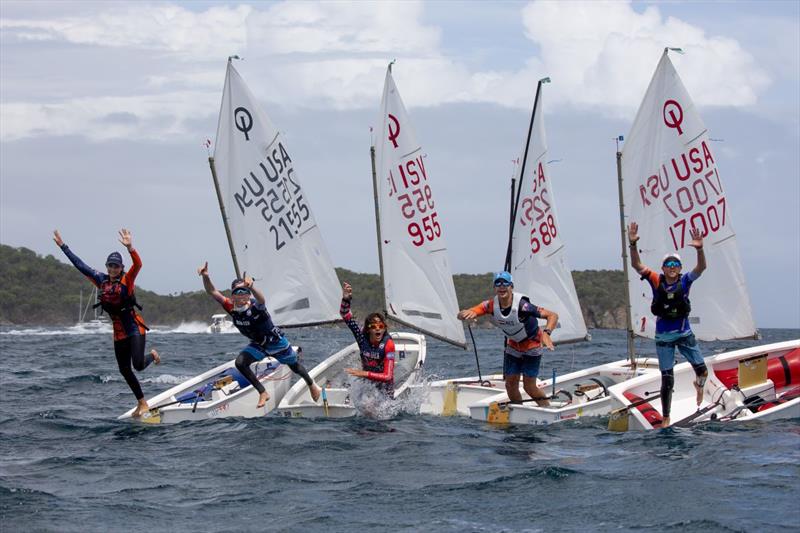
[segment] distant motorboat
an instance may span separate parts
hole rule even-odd
[[[235,332],[236,329],[229,315],[225,314],[214,314],[211,318],[211,324],[206,328],[207,333],[222,333]]]

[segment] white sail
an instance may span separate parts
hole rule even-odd
[[[665,253],[680,253],[685,273],[696,265],[696,251],[688,245],[692,226],[702,230],[708,268],[691,289],[691,327],[698,339],[707,340],[753,337],[757,334],[731,219],[731,207],[728,203],[707,130],[665,50],[646,93],[622,152],[622,169],[625,213],[627,220],[639,223],[640,252],[643,263],[659,273]],[[634,333],[651,338],[655,335],[655,318],[650,312],[652,295],[649,285],[634,274],[629,284]]]
[[[531,133],[527,147],[523,148],[520,161],[524,159],[527,148],[527,160],[524,165],[524,179],[516,178],[521,190],[513,229],[511,267],[515,291],[526,293],[534,304],[556,312],[559,316],[559,323],[552,336],[555,343],[587,339],[587,330],[566,256],[566,250],[558,222],[553,183],[547,164],[547,146],[542,109],[541,82],[535,103]],[[517,173],[522,172],[523,165],[519,164]]]
[[[464,346],[465,338],[463,327],[456,317],[459,310],[445,240],[445,231],[435,199],[431,179],[426,170],[423,151],[418,141],[389,69],[386,76],[376,137],[375,156],[379,218],[386,310],[389,316],[424,333]]]
[[[220,192],[228,220],[234,251],[241,271],[254,278],[265,293],[268,308],[277,324],[289,326],[327,322],[339,319],[340,284],[310,207],[309,199],[302,188],[290,152],[284,139],[261,108],[230,60],[226,76],[215,146],[214,157]]]

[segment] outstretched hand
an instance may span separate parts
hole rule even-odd
[[[460,320],[468,320],[476,318],[477,314],[473,310],[467,309],[469,310],[463,310],[458,313],[457,318]]]
[[[204,277],[208,277],[209,273],[208,272],[208,262],[206,261],[203,266],[202,266],[197,269],[198,275]]]
[[[131,233],[128,229],[122,228],[119,232],[119,242],[129,250],[131,249],[132,245],[132,238]]]
[[[690,230],[690,235],[692,239],[689,243],[689,246],[693,247],[697,249],[702,249],[703,245],[703,235],[701,230],[693,226]]]
[[[630,244],[635,244],[639,240],[638,231],[638,224],[635,222],[631,222],[628,227],[628,239]]]
[[[342,299],[345,300],[350,300],[352,296],[352,288],[350,284],[344,281],[343,286]]]
[[[348,374],[355,377],[366,377],[368,376],[368,372],[363,370],[352,368],[346,368],[345,371]]]
[[[64,242],[58,230],[54,230],[53,235],[54,233],[54,235],[53,239],[57,246],[61,247],[64,243]]]

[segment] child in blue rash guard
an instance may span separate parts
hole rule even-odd
[[[385,321],[381,313],[372,313],[365,319],[363,329],[359,327],[350,310],[352,295],[352,288],[346,281],[343,285],[343,293],[340,311],[341,316],[353,334],[360,350],[362,369],[348,368],[344,370],[352,376],[365,378],[375,383],[378,389],[391,398],[394,394],[394,380],[395,348],[394,343],[387,331]]]
[[[653,295],[651,311],[656,317],[656,350],[662,375],[661,392],[662,413],[663,419],[661,427],[669,427],[672,391],[674,383],[674,370],[675,348],[691,363],[696,375],[695,385],[697,406],[701,404],[703,397],[703,387],[707,377],[708,371],[689,323],[690,304],[689,293],[691,286],[706,268],[706,263],[701,230],[693,227],[690,231],[692,241],[688,244],[697,250],[697,266],[687,274],[681,274],[682,264],[680,256],[676,253],[669,253],[663,258],[661,275],[650,269],[641,262],[637,245],[638,239],[638,223],[632,222],[628,228],[628,234],[632,267],[650,284]]]
[[[269,355],[288,367],[295,373],[301,376],[309,388],[312,399],[316,402],[319,398],[321,390],[313,381],[306,370],[298,361],[297,354],[292,348],[280,329],[274,324],[266,307],[264,294],[254,287],[253,278],[235,279],[231,285],[231,298],[226,297],[216,289],[210,279],[207,262],[197,270],[203,280],[204,288],[225,310],[231,317],[235,326],[242,334],[252,341],[242,349],[235,362],[236,367],[259,393],[257,408],[262,408],[270,397],[249,366]]]

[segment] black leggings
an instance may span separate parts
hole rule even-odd
[[[235,361],[235,366],[240,372],[260,394],[266,392],[263,386],[251,369],[250,365],[258,360],[247,352],[241,352],[237,357]],[[298,362],[288,365],[293,372],[301,376],[308,386],[312,386],[313,382],[306,369]]]
[[[152,354],[144,355],[145,345],[145,334],[140,335],[134,335],[114,342],[114,349],[116,358],[120,372],[137,399],[145,398],[138,380],[132,370],[131,365],[138,371],[142,371],[154,361]]]

